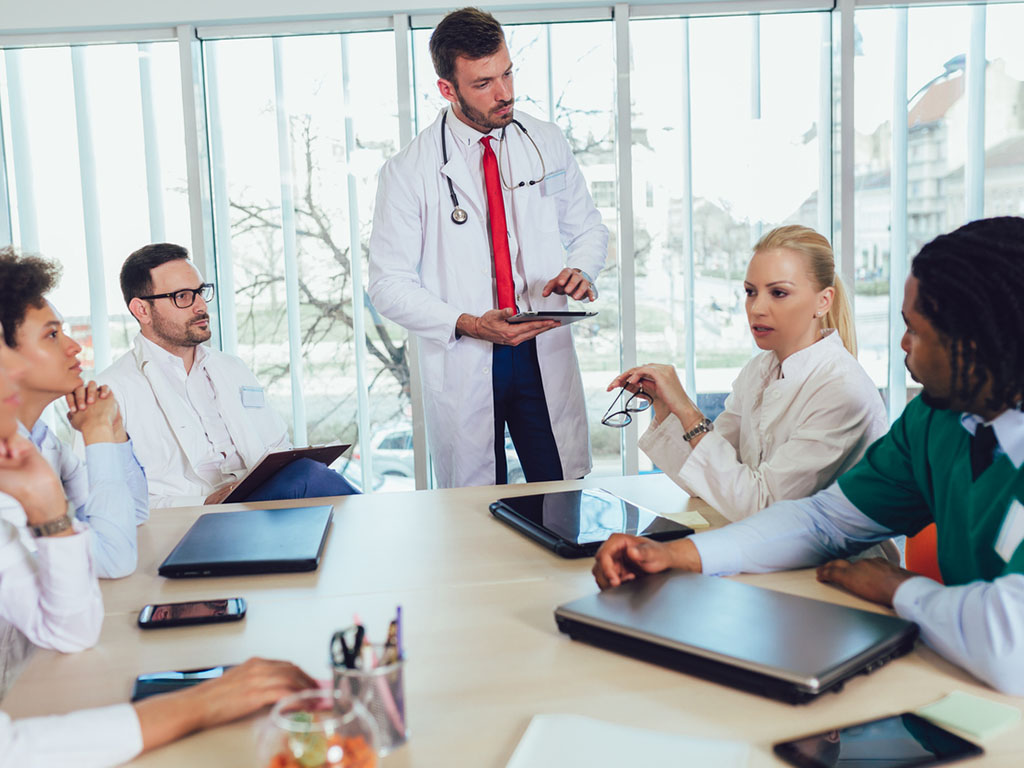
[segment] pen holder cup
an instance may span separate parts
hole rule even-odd
[[[368,669],[359,668],[353,669],[336,665],[333,669],[335,695],[361,702],[371,715],[378,729],[377,747],[379,755],[383,757],[406,742],[409,735],[406,716],[404,685],[405,658],[392,663]],[[375,659],[383,658],[384,645],[372,644]]]

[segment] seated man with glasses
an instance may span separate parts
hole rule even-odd
[[[207,302],[214,298],[214,285],[204,282],[182,246],[164,243],[147,245],[131,254],[122,267],[120,281],[124,300],[141,327],[133,348],[99,376],[100,381],[113,387],[126,427],[149,482],[151,507],[159,507],[221,503],[265,453],[291,448],[284,420],[267,404],[264,389],[241,359],[203,345],[212,337]],[[286,466],[248,497],[250,501],[344,495],[356,492],[338,473],[311,459],[299,459]]]

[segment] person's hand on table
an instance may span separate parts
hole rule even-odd
[[[892,607],[893,596],[898,587],[909,578],[920,575],[895,566],[883,558],[868,558],[854,562],[841,559],[828,562],[817,568],[817,580],[823,583],[830,583],[843,588],[855,595],[887,607]]]
[[[239,482],[234,482],[222,486],[209,495],[204,502],[205,505],[215,505],[223,502],[237,486]]]
[[[133,705],[139,719],[145,751],[180,738],[194,731],[220,726],[246,716],[276,702],[285,696],[298,691],[317,688],[318,684],[298,667],[288,662],[252,658],[240,665],[228,670],[219,678],[207,681],[194,687],[146,699]]]
[[[590,281],[584,276],[580,270],[571,268],[563,268],[560,273],[549,281],[542,290],[542,296],[547,297],[553,293],[568,296],[580,302],[585,297],[592,302],[596,299],[596,295]]]
[[[603,590],[633,580],[639,575],[658,573],[673,567],[693,572],[700,572],[701,567],[699,554],[692,542],[686,539],[669,542],[660,542],[644,537],[615,533],[597,551],[592,572],[599,587]]]
[[[539,334],[558,326],[559,322],[552,320],[540,320],[514,324],[507,322],[508,318],[515,315],[516,311],[511,308],[488,310],[478,317],[467,314],[460,315],[456,324],[457,335],[480,339],[499,345],[516,346],[535,337]]]

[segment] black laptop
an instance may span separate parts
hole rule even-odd
[[[559,629],[576,639],[704,678],[791,703],[807,703],[826,691],[839,691],[851,676],[873,671],[890,660],[911,651],[918,635],[918,625],[899,618],[768,590],[723,578],[671,571],[635,580],[558,607],[554,613]]]
[[[171,578],[239,575],[310,571],[318,568],[334,507],[325,505],[279,509],[250,509],[237,511],[208,513],[200,516],[157,570],[160,575]]]
[[[615,532],[644,536],[663,542],[693,534],[693,529],[624,500],[602,489],[591,489],[539,494],[500,499],[489,507],[494,516],[563,557],[570,558],[593,556],[604,541]]]

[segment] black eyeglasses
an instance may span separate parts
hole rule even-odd
[[[613,410],[622,398],[628,391],[623,387],[601,420],[602,425],[617,428],[627,427],[632,421],[631,413],[639,413],[648,409],[652,403],[651,396],[644,392],[641,384],[636,393],[632,393],[625,401],[624,405],[618,410]]]
[[[189,308],[193,306],[197,295],[201,297],[205,302],[209,302],[213,299],[215,291],[215,286],[211,283],[205,283],[196,289],[183,289],[172,292],[154,295],[137,297],[146,300],[153,300],[161,298],[170,298],[178,308]]]

